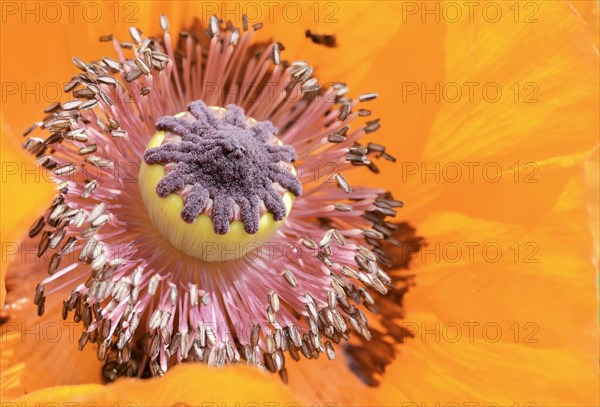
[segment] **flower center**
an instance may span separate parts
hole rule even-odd
[[[294,197],[300,195],[302,187],[291,164],[297,157],[292,146],[283,146],[276,136],[277,130],[270,122],[258,122],[251,118],[246,118],[242,109],[234,104],[226,108],[208,107],[201,101],[194,101],[188,107],[189,112],[159,118],[156,123],[157,131],[151,139],[144,154],[139,174],[138,182],[142,197],[152,222],[168,241],[186,254],[200,258],[204,261],[222,261],[236,259],[254,249],[271,237],[290,213]]]

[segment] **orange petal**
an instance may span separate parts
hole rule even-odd
[[[600,197],[598,192],[600,189],[600,147],[597,146],[592,152],[586,161],[584,169],[585,173],[587,206],[589,214],[589,220],[590,230],[593,237],[593,258],[595,266],[598,267],[600,258],[599,249],[600,251]]]
[[[390,375],[394,380],[383,380],[390,390],[394,387],[414,401],[421,402],[482,401],[508,405],[531,402],[541,405],[597,405],[599,392],[598,371],[597,269],[591,264],[591,239],[584,199],[584,186],[581,176],[572,176],[546,217],[534,227],[504,224],[448,212],[431,213],[420,226],[420,232],[427,236],[428,246],[416,258],[418,274],[417,285],[408,295],[406,303],[408,312],[404,325],[415,333],[415,338],[406,343],[398,360],[391,368]],[[428,386],[411,386],[410,381],[417,376]]]
[[[598,54],[579,16],[566,2],[542,2],[514,3],[535,11],[536,23],[515,22],[510,2],[492,3],[504,17],[497,22],[486,21],[478,8],[471,23],[467,6],[462,9],[463,18],[456,22],[435,22],[436,14],[429,14],[418,4],[414,15],[405,13],[400,16],[407,21],[393,36],[388,47],[372,58],[383,62],[373,66],[360,87],[378,90],[381,97],[373,104],[375,113],[382,117],[382,129],[371,136],[371,140],[383,142],[399,160],[395,166],[385,162],[381,164],[383,171],[378,181],[390,189],[398,191],[411,207],[422,200],[423,195],[435,194],[444,189],[462,190],[467,183],[437,182],[432,174],[439,174],[445,165],[458,165],[463,171],[461,180],[467,180],[470,162],[477,166],[479,177],[485,165],[500,166],[501,171],[509,171],[516,161],[519,166],[588,150],[596,144],[600,120],[597,106],[599,81],[598,74]],[[476,198],[474,189],[468,200],[479,206],[486,206],[479,199],[493,200],[490,194]],[[370,174],[356,174],[356,180],[364,183]],[[424,57],[413,50],[422,50],[429,57],[424,64],[419,60]],[[391,55],[408,56],[411,62]],[[434,9],[437,3],[429,3],[427,9]],[[431,33],[429,37],[420,35],[423,31]],[[498,98],[495,92],[499,88],[502,95]],[[400,183],[409,183],[401,189]],[[449,201],[440,199],[436,204]]]
[[[305,60],[315,68],[315,74],[322,85],[331,81],[340,81],[348,84],[354,95],[367,90],[356,87],[368,73],[370,68],[381,63],[374,55],[393,46],[393,35],[404,23],[397,17],[403,8],[400,2],[373,2],[365,1],[316,3],[292,2],[263,3],[256,15],[263,17],[264,28],[259,31],[260,38],[270,37],[286,46],[281,58],[292,60]],[[306,36],[306,30],[322,35],[335,35],[337,47],[328,47],[315,43]],[[248,16],[255,5],[261,3],[252,3],[252,7],[248,7]],[[232,2],[239,6],[239,1]]]
[[[600,44],[600,38],[599,3],[595,1],[581,0],[570,0],[571,5],[574,7],[584,20],[585,22],[591,37],[597,48]]]
[[[595,376],[589,360],[583,360],[579,351],[557,347],[551,348],[525,346],[519,343],[494,342],[496,333],[493,321],[478,325],[480,330],[486,329],[485,339],[481,334],[471,342],[468,338],[468,324],[477,321],[440,321],[428,314],[410,314],[410,322],[431,332],[423,339],[412,340],[398,360],[388,372],[395,380],[385,381],[380,391],[387,396],[387,400],[404,400],[402,406],[415,407],[425,405],[483,405],[519,406],[554,405],[598,405],[597,387],[594,382]],[[451,339],[435,342],[435,331],[442,332],[447,331]],[[510,336],[514,333],[507,327],[502,327],[501,336]],[[517,328],[533,332],[530,327],[520,324]],[[456,332],[460,332],[460,340],[455,342]],[[462,331],[455,330],[456,323],[461,327]],[[572,372],[578,372],[577,378],[573,378]],[[420,382],[414,382],[417,376]]]
[[[76,403],[94,403],[100,405],[112,405],[119,404],[142,406],[171,406],[180,405],[184,406],[207,405],[263,405],[270,402],[281,406],[290,403],[299,403],[305,401],[292,395],[284,385],[269,374],[261,373],[251,367],[242,367],[215,369],[197,365],[181,365],[170,370],[164,377],[147,380],[126,379],[107,386],[94,384],[74,386],[65,386],[43,389],[26,395],[14,401],[16,403],[37,404]]]

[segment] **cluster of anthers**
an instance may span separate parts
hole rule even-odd
[[[399,244],[393,235],[396,225],[388,221],[402,204],[380,188],[352,188],[341,173],[359,165],[378,173],[372,157],[394,160],[380,144],[359,145],[359,139],[381,127],[378,118],[356,126],[358,119],[372,115],[363,105],[377,96],[366,93],[352,100],[343,82],[321,89],[308,63],[280,60],[283,44],[254,41],[261,24],[250,25],[243,15],[241,29],[212,17],[205,31],[180,32],[177,47],[171,36],[167,17],[161,16],[162,37],[146,37],[136,28],[129,29],[133,42],[120,42],[108,35],[100,39],[113,44],[117,55],[87,62],[72,58],[79,72],[64,87],[71,100],[46,107],[45,118],[28,129],[24,146],[55,178],[59,191],[46,213],[34,222],[28,236],[38,239],[37,256],[48,258],[46,275],[33,296],[40,315],[50,307],[61,306],[53,300],[63,293],[62,316],[83,324],[79,350],[89,342],[97,344],[97,357],[105,362],[103,374],[106,381],[121,376],[161,375],[173,364],[195,360],[216,366],[243,361],[278,373],[287,381],[284,353],[296,360],[317,358],[322,353],[333,360],[337,343],[348,340],[353,332],[367,339],[371,338],[364,309],[377,313],[373,292],[384,294],[395,287],[385,268],[391,265],[386,243]],[[44,138],[29,136],[40,128],[51,134]]]

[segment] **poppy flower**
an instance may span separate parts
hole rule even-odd
[[[212,19],[208,9],[186,3],[147,4],[121,9],[114,23],[76,19],[70,25],[43,17],[35,30],[20,21],[28,15],[17,8],[6,9],[12,41],[3,36],[5,95],[16,95],[3,106],[3,253],[13,253],[3,264],[7,289],[2,328],[2,399],[17,402],[89,402],[146,405],[199,404],[207,402],[378,405],[480,404],[503,405],[598,405],[597,236],[598,208],[598,53],[594,42],[595,28],[583,20],[595,10],[564,2],[491,3],[472,8],[448,3],[399,3],[331,3],[300,6],[297,20],[289,14],[296,3],[285,3],[280,11],[262,4],[263,25],[241,12]],[[206,248],[190,243],[190,227],[213,243],[278,241],[315,255],[300,264],[284,256],[268,263],[226,249],[227,261],[208,261]],[[29,158],[16,148],[19,130],[41,119],[30,112],[36,107],[47,110],[43,127],[61,135],[42,143],[38,124],[27,136],[25,146],[62,181],[59,199],[43,173],[27,172]],[[41,95],[59,81],[77,96],[48,107],[47,100],[27,101],[28,88]],[[310,161],[338,163],[323,183],[312,183],[304,165]],[[76,256],[35,256],[40,247],[77,247]],[[295,88],[300,96],[281,101],[262,93],[269,78],[288,97]],[[201,328],[207,349],[183,346],[190,337],[199,345],[198,320],[222,323]],[[204,285],[196,284],[184,271],[199,260]],[[239,89],[235,69],[256,80],[245,93]],[[117,47],[117,58],[104,58],[110,50],[95,46],[98,37]],[[239,360],[281,373],[279,377],[234,363]],[[297,363],[282,358],[282,348],[308,360]],[[69,210],[67,233],[55,232]],[[207,160],[202,151],[214,144],[220,147]],[[61,312],[86,326],[62,320]],[[199,84],[222,84],[211,92]],[[117,175],[113,168],[128,168],[133,172]],[[127,31],[130,16],[139,28]],[[346,296],[366,311],[358,313]],[[393,224],[384,217],[399,212]],[[297,344],[294,328],[304,335]],[[270,171],[255,171],[256,162]],[[135,324],[136,311],[145,322]],[[132,375],[152,378],[117,378]]]

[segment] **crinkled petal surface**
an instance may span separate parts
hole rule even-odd
[[[172,369],[166,377],[147,380],[126,379],[110,385],[89,384],[76,386],[61,386],[39,390],[14,401],[18,403],[32,404],[75,403],[93,403],[97,405],[127,405],[138,406],[211,405],[263,405],[268,403],[283,405],[300,403],[301,399],[295,398],[283,384],[275,380],[270,380],[266,373],[260,373],[250,367],[224,368],[219,370],[189,365],[182,365]]]
[[[593,238],[593,244],[592,248],[593,252],[593,259],[594,265],[598,268],[600,257],[600,228],[598,227],[600,224],[600,195],[598,192],[600,189],[600,148],[598,145],[591,153],[585,163],[586,196],[587,206],[589,217],[589,225]]]
[[[94,401],[106,405],[122,400],[125,393],[141,405],[185,403],[193,405],[208,401],[333,401],[341,405],[396,405],[406,401],[421,403],[495,402],[504,405],[598,405],[598,237],[597,164],[598,122],[598,53],[591,28],[597,8],[575,2],[529,2],[535,22],[515,21],[511,2],[498,3],[505,18],[492,24],[476,12],[472,21],[465,19],[453,23],[413,13],[406,3],[384,2],[380,3],[338,3],[337,23],[327,23],[323,15],[316,24],[306,10],[298,22],[282,21],[275,12],[272,24],[264,17],[266,32],[285,44],[287,57],[313,60],[323,81],[338,79],[348,82],[354,92],[377,90],[381,96],[372,106],[382,118],[383,129],[376,134],[399,159],[395,166],[385,164],[377,181],[407,202],[402,214],[428,242],[412,265],[418,282],[405,299],[408,312],[403,323],[416,336],[405,343],[378,388],[368,388],[348,371],[342,357],[332,364],[323,360],[290,365],[290,385],[284,389],[275,378],[239,367],[217,371],[198,366],[181,366],[169,372],[165,378],[148,381],[124,380],[108,386],[82,383],[99,383],[98,365],[92,351],[77,352],[65,335],[57,342],[21,340],[20,324],[49,324],[60,319],[58,306],[38,320],[31,304],[24,304],[14,320],[17,331],[2,330],[2,394],[8,399],[28,393],[24,402]],[[14,57],[2,62],[2,76],[8,81],[47,84],[74,72],[69,57],[98,57],[97,36],[111,32],[124,37],[127,24],[76,22],[72,24],[3,24],[3,50]],[[2,242],[20,236],[37,214],[36,202],[50,199],[45,183],[23,185],[17,177],[9,178],[2,200]],[[154,30],[159,14],[167,12],[172,24],[186,21],[197,10],[188,3],[151,6],[142,1],[135,22],[145,33]],[[11,129],[24,130],[50,100],[21,102],[20,97],[8,97],[2,112]],[[303,37],[305,29],[336,33],[340,47],[328,50]],[[9,132],[3,119],[2,162],[29,163],[4,140]],[[61,46],[37,46],[33,54],[22,43],[43,41]],[[373,183],[372,179],[357,171],[352,181]],[[23,201],[4,199],[20,191]],[[53,60],[52,69],[38,69],[47,60]],[[455,89],[463,94],[455,101]]]

